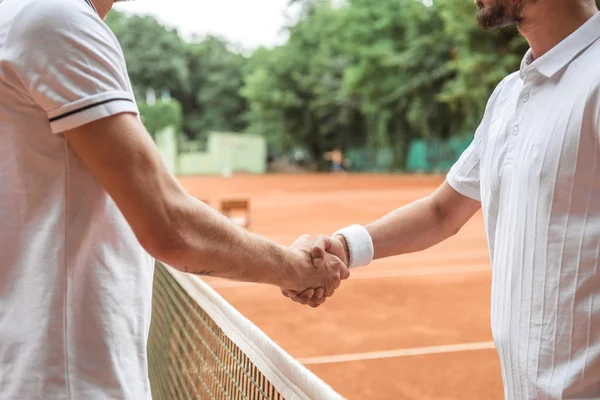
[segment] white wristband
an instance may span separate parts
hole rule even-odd
[[[348,247],[349,257],[349,267],[352,268],[370,265],[369,264],[373,261],[374,253],[374,249],[372,239],[368,231],[363,226],[357,225],[353,225],[339,230],[332,236],[339,235],[345,238]]]

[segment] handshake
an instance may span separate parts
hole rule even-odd
[[[297,256],[292,270],[294,276],[287,287],[281,287],[282,294],[296,302],[316,308],[324,303],[328,297],[332,296],[343,280],[348,279],[350,275],[349,269],[350,257],[346,241],[343,236],[337,235],[333,237],[320,236],[313,242],[309,235],[302,235],[290,248]]]

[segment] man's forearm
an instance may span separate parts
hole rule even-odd
[[[316,260],[322,259],[327,252],[334,254],[347,262],[350,267],[358,267],[366,265],[373,260],[423,250],[432,246],[457,233],[472,216],[480,209],[481,205],[479,201],[465,196],[454,190],[446,180],[433,194],[394,211],[374,222],[363,227],[353,225],[337,231],[334,235],[334,240],[328,237],[320,236],[314,243],[312,253],[316,256]],[[291,297],[297,302],[318,306],[322,300],[306,295],[307,291],[301,294],[290,291],[283,291],[284,295]]]
[[[208,275],[236,280],[271,284],[284,287],[298,281],[295,265],[304,261],[297,253],[292,250],[245,230],[200,201],[184,194],[185,199],[178,201],[172,212],[173,220],[171,238],[164,246],[160,254],[165,262],[185,272],[202,275]]]
[[[166,167],[162,158],[151,138],[135,115],[123,113],[95,121],[64,133],[65,137],[80,160],[90,171],[115,202],[143,247],[154,257],[181,270],[192,273],[205,274],[245,281],[262,282],[290,288],[295,285],[304,284],[308,287],[336,286],[339,267],[333,261],[329,263],[330,270],[321,273],[311,266],[310,246],[304,241],[303,250],[286,248],[244,230],[207,205],[188,195]]]
[[[431,195],[396,210],[365,227],[372,242],[373,258],[377,259],[392,256],[424,250],[437,244],[458,232],[479,209],[481,205],[479,201],[465,196],[455,190],[448,182],[444,181]]]
[[[443,215],[431,198],[426,198],[414,202],[398,209],[378,220],[366,226],[372,238],[374,249],[374,258],[376,259],[424,250],[437,244],[456,233],[457,229],[450,226],[446,221]]]

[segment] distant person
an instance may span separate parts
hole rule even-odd
[[[294,161],[297,166],[304,167],[306,166],[307,162],[305,155],[305,153],[301,150],[297,149],[294,153]]]
[[[330,296],[349,272],[337,257],[330,257],[323,271],[312,266],[310,238],[302,237],[289,249],[246,231],[186,193],[167,170],[156,147],[140,121],[121,48],[112,32],[102,21],[113,5],[113,0],[0,0],[0,400],[70,399],[75,400],[149,400],[151,395],[148,377],[147,342],[150,323],[154,257],[186,272],[268,284],[299,290],[318,286],[320,292]]]
[[[329,152],[325,153],[324,159],[331,162],[331,172],[336,173],[343,172],[343,162],[344,160],[342,151],[338,147]]]
[[[492,94],[473,142],[451,169],[445,182],[432,195],[401,208],[363,228],[358,225],[343,229],[332,239],[319,238],[314,249],[322,254],[327,250],[349,261],[351,267],[369,264],[372,260],[426,249],[455,234],[482,207],[493,270],[491,306],[491,327],[500,360],[506,399],[600,399],[600,16],[594,0],[479,0],[477,18],[484,30],[516,23],[531,47],[524,57],[519,70],[505,78]],[[315,305],[323,301],[297,296],[294,300]]]

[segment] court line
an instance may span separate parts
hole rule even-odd
[[[359,280],[387,278],[410,277],[437,275],[449,275],[464,274],[486,272],[491,272],[490,263],[459,267],[453,266],[444,266],[421,268],[416,268],[394,269],[388,270],[384,269],[380,270],[362,271],[353,271],[349,280]],[[211,287],[216,289],[227,288],[234,288],[250,286],[257,286],[260,284],[230,281],[218,279],[220,280],[207,280]]]
[[[327,364],[348,362],[370,360],[374,360],[406,357],[420,355],[430,355],[459,352],[483,350],[496,349],[493,341],[487,342],[477,342],[460,344],[401,349],[383,351],[359,353],[328,356],[304,358],[297,360],[304,365],[310,365]]]

